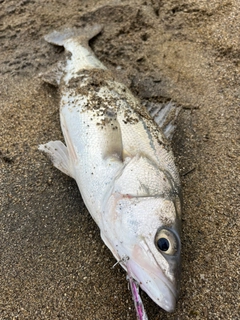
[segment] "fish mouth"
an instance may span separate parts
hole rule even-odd
[[[163,274],[162,270],[147,270],[134,261],[129,260],[127,266],[128,276],[133,278],[136,281],[143,291],[145,291],[150,298],[158,305],[163,309],[168,312],[174,312],[178,295],[178,291],[175,285]]]

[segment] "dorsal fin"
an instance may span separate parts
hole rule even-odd
[[[176,123],[180,110],[181,112],[181,107],[176,106],[174,103],[170,102],[165,104],[161,103],[155,103],[151,102],[146,105],[146,107],[150,115],[162,130],[166,137],[166,138],[171,140],[175,131],[176,127]]]

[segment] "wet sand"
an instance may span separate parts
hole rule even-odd
[[[100,60],[127,82],[132,90],[144,102],[167,102],[171,100],[183,108],[179,118],[177,130],[173,140],[173,147],[182,182],[184,199],[183,217],[181,294],[175,313],[169,314],[162,310],[142,292],[143,300],[150,320],[174,319],[240,319],[239,280],[239,248],[240,202],[239,198],[240,128],[240,71],[239,57],[240,39],[240,1],[219,0],[205,1],[180,0],[146,1],[81,1],[71,0],[67,3],[59,0],[47,1],[23,0],[18,2],[2,0],[1,5],[0,63],[1,67],[0,108],[0,233],[0,320],[31,319],[52,319],[107,320],[135,319],[135,313],[125,273],[119,266],[112,268],[116,261],[100,239],[99,231],[83,203],[75,182],[54,168],[46,157],[37,150],[38,144],[53,140],[63,139],[59,123],[58,102],[59,97],[56,89],[43,83],[38,75],[64,56],[62,50],[46,43],[42,38],[45,34],[61,26],[79,26],[85,23],[101,23],[104,27],[103,32],[90,43]]]

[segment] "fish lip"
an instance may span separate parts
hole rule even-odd
[[[163,279],[163,282],[166,286],[171,294],[173,299],[172,300],[172,306],[170,308],[166,308],[165,306],[165,309],[162,305],[161,308],[162,308],[166,311],[171,312],[173,312],[175,309],[178,297],[178,295],[177,290],[175,293],[172,289],[166,282],[165,283]]]
[[[164,284],[168,289],[168,290],[171,294],[174,299],[174,301],[173,306],[171,310],[167,310],[165,309],[161,306],[163,309],[169,312],[170,312],[174,311],[179,294],[179,285],[178,278],[177,280],[175,275],[176,282],[175,283],[175,284],[165,276],[162,277],[162,278],[157,275],[159,274],[153,273],[153,275],[160,279],[160,281],[164,283]],[[162,270],[161,267],[158,262],[155,258],[149,247],[149,246],[145,240],[144,242],[147,247],[148,247],[149,251],[148,251],[152,256],[153,260],[154,259],[158,266],[160,270]],[[157,301],[156,303],[158,304]]]
[[[170,293],[171,298],[168,299],[168,304],[165,305],[159,304],[159,302],[158,298],[154,298],[148,291],[143,288],[142,288],[151,298],[156,304],[160,305],[160,307],[166,311],[169,312],[173,312],[175,309],[177,300],[177,296],[178,296],[176,292],[172,289],[164,279],[158,277],[159,280],[165,285],[168,290],[168,293]],[[170,302],[170,306],[169,304]]]
[[[137,263],[135,262],[137,261],[131,261],[133,262],[133,266],[131,262],[127,264],[127,269],[128,277],[130,277],[134,279],[141,288],[142,290],[146,292],[149,297],[159,306],[163,309],[168,312],[173,312],[175,309],[176,304],[178,295],[178,292],[173,290],[172,286],[170,286],[165,276],[161,277],[155,273],[152,272],[150,275],[150,279],[152,279],[152,282],[159,284],[155,287],[155,293],[157,290],[160,294],[161,293],[161,289],[164,290],[164,295],[163,293],[162,298],[158,298],[162,295],[154,295],[154,287],[149,287],[144,283],[143,278],[145,277],[141,277],[142,279],[138,276],[136,274],[138,270],[136,270],[136,268],[140,270],[140,274],[148,275],[149,277],[149,273]],[[153,279],[157,280],[158,281],[153,281]]]
[[[143,291],[145,291],[150,298],[159,306],[163,309],[168,312],[174,312],[179,294],[178,281],[172,281],[163,273],[162,269],[155,259],[150,249],[147,253],[150,253],[158,265],[159,271],[151,270],[150,272],[140,264],[134,259],[129,259],[126,267],[129,277],[131,277],[136,281]],[[148,286],[149,280],[156,285]],[[147,246],[149,245],[144,241]],[[141,276],[137,276],[138,273]],[[146,284],[144,280],[147,280]]]

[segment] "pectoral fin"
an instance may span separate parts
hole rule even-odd
[[[51,141],[47,143],[42,145],[39,145],[39,150],[45,152],[49,157],[53,163],[53,165],[61,171],[69,176],[74,178],[73,175],[71,165],[67,148],[61,141]]]

